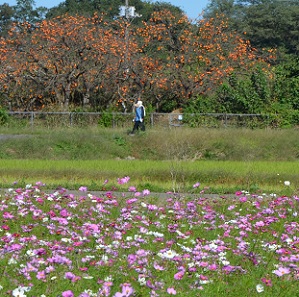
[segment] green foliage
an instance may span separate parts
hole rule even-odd
[[[183,106],[184,113],[192,113],[196,114],[197,113],[212,113],[217,112],[215,108],[215,101],[213,101],[213,98],[210,98],[206,96],[199,95],[195,98],[190,100],[183,105]]]
[[[299,10],[298,1],[281,1],[277,0],[271,1],[235,0],[212,0],[207,7],[204,15],[208,18],[215,17],[222,14],[229,19],[230,26],[230,30],[236,30],[241,36],[246,33],[245,38],[250,40],[251,44],[258,48],[277,48],[290,54],[294,54],[298,53],[298,36],[299,32],[298,17]]]
[[[288,104],[273,103],[270,108],[271,108],[271,112],[268,117],[269,125],[270,126],[272,127],[289,128],[299,125],[299,110],[295,110]]]
[[[206,96],[202,96],[200,95],[195,98],[185,103],[183,107],[184,116],[183,117],[183,123],[187,125],[189,126],[187,127],[216,127],[219,125],[216,117],[210,117],[202,115],[202,114],[207,113],[214,113],[216,109],[215,108],[215,102],[213,98],[209,98]]]
[[[110,112],[103,112],[101,115],[101,116],[98,122],[99,127],[112,127],[113,123],[113,114]]]
[[[299,109],[299,58],[294,56],[295,57],[286,57],[285,61],[279,65],[274,68],[275,79],[275,83],[273,89],[273,96],[279,103],[284,104],[289,104],[290,109]]]
[[[5,110],[1,109],[0,110],[0,126],[3,126],[7,124],[9,120],[9,116],[7,112]]]
[[[259,67],[257,68],[253,68],[246,76],[237,75],[234,73],[216,90],[215,95],[209,97],[205,96],[200,96],[186,103],[184,107],[184,113],[223,113],[246,114],[257,114],[266,110],[270,102],[271,94],[270,81],[267,77],[265,72]],[[192,126],[194,126],[194,118],[188,122],[193,122]]]
[[[238,77],[234,74],[229,77],[228,82],[224,83],[217,91],[217,99],[218,103],[217,108],[218,108],[217,112],[240,113],[240,114],[261,113],[270,102],[271,92],[269,85],[269,81],[266,76],[264,71],[262,71],[260,67],[255,69],[252,69],[248,76]]]
[[[117,135],[113,138],[115,139],[115,143],[119,146],[126,146],[127,144],[126,139],[124,137],[120,136],[117,136]]]
[[[14,14],[14,9],[7,4],[5,3],[2,5],[0,5],[0,21],[1,35],[4,36],[6,35],[12,23],[12,18]]]
[[[48,9],[42,8],[44,7],[35,8],[35,1],[33,0],[17,0],[15,5],[14,8],[15,12],[14,16],[14,20],[18,22],[23,23],[27,22],[33,25],[37,22],[42,20],[43,19],[43,15],[46,11]]]
[[[67,13],[73,15],[77,15],[92,16],[95,12],[100,13],[105,13],[108,19],[113,19],[117,16],[119,16],[119,7],[125,5],[125,0],[113,0],[115,1],[107,0],[87,0],[81,1],[69,0],[65,0],[67,1],[62,1],[59,5],[50,9],[47,14],[47,18],[51,18],[63,15]],[[149,19],[153,11],[160,11],[166,9],[176,13],[183,14],[182,10],[178,7],[165,2],[155,2],[153,3],[145,1],[137,0],[130,0],[129,5],[135,7],[138,14],[142,15],[142,19],[146,21]],[[140,18],[136,18],[135,23],[141,23],[142,20]]]

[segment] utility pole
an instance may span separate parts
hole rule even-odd
[[[125,16],[126,20],[125,35],[125,66],[126,78],[128,77],[129,69],[128,61],[129,45],[129,13],[128,9],[129,7],[129,3],[128,5],[129,0],[125,0]]]
[[[128,62],[129,44],[129,26],[133,19],[137,17],[141,17],[142,16],[135,12],[135,7],[133,6],[129,6],[129,0],[125,0],[125,6],[120,6],[119,10],[120,12],[119,16],[122,17],[124,17],[126,19],[125,30],[125,54],[124,58],[125,70],[127,72],[129,72]]]
[[[125,81],[129,78],[129,74],[130,70],[129,65],[129,26],[133,19],[137,17],[141,17],[142,16],[135,12],[135,7],[133,6],[129,6],[129,0],[125,0],[125,6],[120,6],[119,9],[119,16],[125,18],[125,44],[124,63],[124,67]],[[126,107],[124,103],[122,101],[122,105],[126,113]],[[127,99],[124,100],[127,101]]]

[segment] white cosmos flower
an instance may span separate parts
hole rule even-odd
[[[150,231],[145,234],[150,235],[154,235],[156,237],[164,237],[164,234],[162,233]]]
[[[259,294],[260,293],[264,291],[264,286],[261,284],[257,284],[256,286],[256,290]]]
[[[230,264],[230,262],[226,260],[221,260],[221,263],[225,266],[231,265]]]
[[[69,238],[61,238],[62,243],[63,242],[70,243],[73,241]]]
[[[280,248],[282,246],[274,244],[270,244],[269,243],[268,248],[270,251],[274,251]]]
[[[145,286],[146,284],[146,280],[144,276],[139,276],[138,279],[138,281],[141,286]]]
[[[104,256],[103,254],[101,260],[106,263],[108,263],[109,258],[108,257],[108,256],[104,254]]]
[[[112,282],[113,280],[112,276],[111,275],[106,277],[105,277],[104,281],[107,282]]]
[[[184,251],[191,252],[192,252],[192,249],[189,248],[179,243],[176,244],[181,247]]]
[[[177,256],[179,255],[175,252],[176,251],[170,250],[167,251],[162,253],[158,253],[158,256],[162,258],[168,259],[172,259]]]
[[[290,186],[290,181],[284,181],[284,185],[286,186]]]
[[[16,259],[12,257],[12,258],[9,259],[8,264],[10,265],[17,264],[17,263]]]
[[[26,254],[31,257],[35,256],[35,252],[34,254],[33,250],[29,249],[30,250],[27,250]]]
[[[30,291],[31,288],[29,287],[24,287],[20,286],[18,287],[12,291],[12,296],[17,297],[27,297],[27,295],[25,293]]]
[[[212,280],[199,280],[199,284],[206,284],[211,283],[214,281]]]

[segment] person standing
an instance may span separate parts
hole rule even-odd
[[[136,104],[134,105],[135,109],[134,128],[133,126],[132,134],[133,134],[140,129],[141,131],[145,131],[144,116],[145,118],[145,109],[142,103],[142,101],[138,100]]]

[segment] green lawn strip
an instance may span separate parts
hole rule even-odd
[[[130,160],[20,160],[5,159],[0,161],[0,187],[6,187],[17,181],[19,184],[32,183],[39,181],[46,183],[48,187],[63,186],[73,190],[82,185],[88,186],[95,190],[116,186],[120,189],[128,187],[117,184],[117,179],[126,176],[130,176],[132,185],[147,188],[153,191],[192,191],[193,183],[201,182],[200,190],[204,187],[209,187],[209,191],[224,192],[236,190],[261,191],[274,191],[279,192],[283,190],[294,191],[299,187],[299,167],[297,162],[275,162],[253,161],[248,162],[228,161],[172,161]],[[291,187],[284,186],[284,181],[290,181]],[[110,181],[105,184],[106,179]]]

